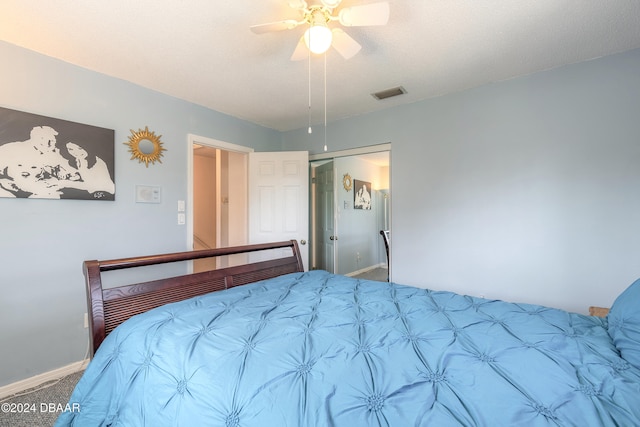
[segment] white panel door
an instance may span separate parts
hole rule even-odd
[[[309,179],[308,152],[299,152],[253,152],[249,154],[249,243],[260,243],[290,240],[297,240],[300,248],[305,270],[308,270],[308,205]]]
[[[315,170],[315,222],[315,232],[313,244],[316,252],[316,256],[314,268],[321,269],[334,273],[336,240],[334,199],[335,197],[334,161],[331,161],[319,166]]]

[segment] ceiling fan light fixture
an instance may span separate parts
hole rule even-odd
[[[304,34],[304,40],[306,45],[313,54],[321,54],[327,51],[331,45],[332,41],[332,31],[325,25],[316,24],[309,27]]]

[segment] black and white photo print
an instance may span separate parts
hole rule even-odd
[[[11,198],[75,199],[90,200],[115,200],[114,143],[114,130],[107,129],[23,112],[0,107],[0,197]]]
[[[354,180],[354,209],[371,210],[371,183],[366,181]]]

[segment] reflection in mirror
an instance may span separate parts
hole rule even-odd
[[[141,152],[147,155],[152,154],[155,150],[154,144],[151,140],[147,139],[143,139],[139,141],[138,147]]]
[[[312,268],[325,270],[339,274],[366,274],[368,279],[387,281],[389,276],[388,261],[380,230],[390,230],[390,153],[386,146],[381,152],[379,147],[374,147],[372,152],[351,153],[351,150],[318,155],[310,161],[310,193],[313,200],[310,211],[310,228],[312,237],[310,241],[310,261]],[[353,184],[356,179],[370,182],[372,215],[363,215],[363,211],[354,209],[354,191]],[[339,230],[348,238],[342,239]]]

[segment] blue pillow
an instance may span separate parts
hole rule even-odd
[[[639,369],[640,369],[640,278],[632,284],[621,294],[615,300],[607,317],[608,321],[608,332],[621,355],[627,362]]]

